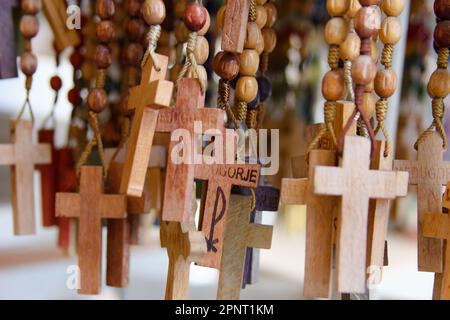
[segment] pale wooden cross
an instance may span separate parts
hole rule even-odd
[[[34,234],[36,230],[35,220],[34,189],[34,172],[36,164],[49,164],[51,161],[51,154],[50,145],[46,144],[40,144],[34,145],[32,138],[32,123],[28,121],[20,121],[11,123],[11,144],[6,144],[0,145],[0,165],[11,165],[11,171],[12,205],[13,211],[14,235],[27,235]]]
[[[418,220],[418,265],[419,271],[441,273],[443,261],[442,256],[442,240],[440,239],[423,237],[423,228],[424,214],[432,212],[440,212],[442,209],[442,196],[443,192],[442,188],[450,179],[450,163],[443,160],[443,154],[442,141],[438,133],[434,132],[424,138],[418,145],[417,161],[399,160],[394,160],[394,170],[408,171],[410,175],[409,184],[417,186]]]
[[[238,300],[240,297],[240,292],[242,284],[244,269],[244,264],[247,248],[271,249],[273,227],[249,222],[252,209],[252,196],[231,195],[229,208],[227,213],[226,222],[226,228],[224,233],[223,248],[219,274],[219,279],[217,295],[217,300]]]
[[[450,235],[450,215],[446,213],[427,213],[424,215],[423,228],[423,236],[430,238],[443,240],[445,244],[443,254],[443,273],[436,273],[435,279],[433,299],[446,300],[450,300],[450,247],[449,243]],[[444,195],[444,203],[443,207],[450,210],[450,183],[447,184],[447,189]]]
[[[17,0],[4,0],[0,2],[0,46],[1,50],[0,57],[0,79],[14,78],[18,76],[17,69],[17,63],[16,59],[17,57],[15,39],[14,24],[12,10],[14,9],[12,8],[17,6],[18,2]]]
[[[361,137],[347,136],[345,139],[344,154],[341,168],[333,167],[317,166],[314,171],[314,192],[320,195],[341,196],[341,213],[337,236],[337,259],[336,263],[337,269],[337,275],[336,279],[338,291],[342,293],[364,293],[366,288],[366,258],[369,199],[393,199],[398,196],[405,196],[407,192],[408,172],[394,172],[369,170],[370,162],[370,140]]]
[[[213,164],[209,165],[195,165],[195,178],[199,180],[207,181],[207,190],[202,199],[201,222],[201,229],[207,241],[207,252],[205,256],[199,264],[201,266],[219,269],[221,265],[222,251],[227,220],[227,211],[230,204],[230,196],[232,186],[238,186],[250,188],[257,188],[260,176],[260,165],[256,164]]]
[[[102,218],[117,219],[122,219],[126,218],[126,197],[123,195],[108,195],[103,193],[103,167],[83,166],[81,170],[79,193],[58,193],[56,196],[56,213],[58,217],[79,218],[78,241],[78,250],[80,274],[80,283],[79,294],[99,294],[101,286],[102,237]]]
[[[162,217],[163,221],[182,222],[186,223],[189,221],[190,203],[192,196],[195,171],[194,165],[195,142],[198,135],[214,130],[223,137],[225,136],[225,129],[224,122],[225,114],[223,110],[212,108],[205,108],[204,103],[205,97],[202,93],[198,80],[189,78],[184,78],[179,81],[175,108],[160,109],[157,127],[158,132],[172,132],[172,136],[169,151],[169,157],[167,165],[166,181],[172,182],[165,184],[164,199]],[[175,163],[173,157],[175,153],[174,151],[180,144],[182,143],[184,160],[179,163]],[[189,139],[182,135],[182,142],[180,142],[180,137],[175,131],[178,129],[182,129],[178,132],[189,134]],[[201,124],[201,133],[195,130],[195,122]]]
[[[246,39],[247,33],[247,27],[250,5],[248,0],[230,0],[226,2],[226,6],[222,36],[222,50],[224,51],[236,53],[242,53],[244,48],[244,44]]]

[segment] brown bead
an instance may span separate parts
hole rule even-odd
[[[350,2],[349,0],[327,0],[326,5],[327,10],[330,15],[330,16],[334,17],[338,16],[342,16],[346,13],[349,8]]]
[[[324,98],[328,101],[336,101],[342,98],[344,94],[345,90],[345,81],[343,73],[339,71],[332,71],[327,72],[324,76],[322,82],[322,93]]]
[[[38,62],[36,57],[33,53],[29,52],[24,52],[21,56],[20,63],[20,67],[23,73],[27,76],[32,76],[36,71]]]
[[[379,31],[379,37],[381,41],[385,44],[390,44],[394,45],[400,40],[402,31],[401,23],[397,17],[386,17],[382,22],[381,27]]]
[[[437,17],[443,20],[450,20],[450,1],[448,0],[435,0],[434,3],[434,11]]]
[[[139,17],[141,13],[141,9],[142,5],[141,0],[125,0],[124,4],[124,8],[128,15],[134,18]]]
[[[207,12],[206,8],[202,5],[195,3],[191,3],[187,6],[186,11],[184,17],[184,21],[188,29],[193,32],[197,32],[201,30],[205,25],[207,21]]]
[[[103,20],[111,19],[114,16],[115,12],[115,7],[114,0],[97,0],[96,3],[96,14]]]
[[[266,9],[262,6],[257,6],[256,9],[256,23],[260,29],[264,28],[265,24],[266,26],[267,20],[268,18]]]
[[[91,89],[89,92],[87,101],[90,110],[96,113],[100,113],[106,109],[108,99],[105,90],[95,88],[97,89]]]
[[[339,45],[344,42],[349,32],[349,26],[347,22],[344,18],[340,17],[335,17],[330,19],[327,23],[325,27],[324,33],[325,41],[330,45]]]
[[[58,76],[53,76],[50,81],[50,85],[53,90],[55,91],[59,91],[62,87],[62,81],[60,77]]]
[[[213,67],[216,74],[221,78],[225,80],[233,80],[238,75],[240,67],[239,62],[239,58],[235,54],[228,52],[224,52],[222,51],[217,54],[214,59],[213,63]]]
[[[262,41],[258,41],[257,45],[255,49],[258,53],[260,55],[264,52],[265,48],[264,38],[263,37],[261,33]]]
[[[22,0],[21,3],[21,7],[24,14],[35,15],[40,11],[42,7],[42,3],[41,0]]]
[[[99,21],[101,22],[97,25],[97,29],[96,32],[97,38],[100,42],[107,43],[111,42],[115,37],[115,29],[113,21],[105,20],[103,21]]]
[[[397,78],[396,74],[393,70],[389,69],[383,69],[378,71],[375,78],[374,85],[375,91],[379,97],[384,98],[389,98],[394,94],[397,87]]]
[[[369,38],[377,34],[381,24],[381,15],[378,7],[374,6],[370,6],[368,7],[364,7],[359,10],[354,19],[355,29],[358,35],[362,38]]]
[[[94,58],[95,63],[99,69],[105,69],[109,67],[112,63],[112,59],[113,59],[111,51],[109,47],[108,46],[99,44],[96,47]]]
[[[201,36],[202,36],[206,35],[209,30],[211,22],[211,20],[209,12],[206,9],[206,15],[207,17],[206,22],[202,29],[198,31],[198,35]]]
[[[34,15],[23,15],[20,21],[20,27],[19,25],[21,35],[25,38],[28,39],[35,37],[39,31],[39,23],[37,17]]]
[[[216,15],[216,22],[219,28],[222,29],[223,29],[224,25],[225,15],[226,10],[226,6],[222,6],[218,11]]]
[[[444,98],[449,94],[450,88],[450,76],[448,70],[444,69],[436,69],[438,70],[434,71],[430,78],[430,80],[428,84],[428,91],[429,95],[433,98]]]
[[[266,9],[267,15],[267,20],[265,26],[266,27],[272,28],[274,25],[276,21],[278,16],[278,12],[276,7],[274,3],[273,2],[269,2],[265,4],[264,7]]]
[[[198,36],[197,39],[196,45],[194,51],[194,53],[197,64],[203,65],[207,60],[209,56],[209,44],[206,38],[202,36]]]
[[[346,16],[350,18],[354,18],[357,13],[361,8],[361,3],[360,5],[359,0],[350,0],[349,7],[346,13]]]
[[[141,44],[139,43],[130,43],[127,47],[125,51],[125,55],[124,60],[125,58],[125,63],[130,66],[139,67],[141,64],[142,58],[144,54],[144,50]]]
[[[374,117],[376,108],[376,100],[377,102],[376,96],[371,93],[366,92],[363,96],[363,100],[362,111],[366,116],[369,120]]]
[[[145,33],[146,28],[144,23],[141,19],[135,18],[128,20],[128,22],[126,28],[127,35],[130,41],[133,42],[137,42],[141,40]]]
[[[248,103],[252,102],[256,97],[258,92],[258,84],[256,78],[247,76],[243,76],[245,77],[240,77],[236,85],[236,97],[238,101],[242,101]]]
[[[145,0],[142,6],[142,14],[144,19],[148,25],[158,25],[162,24],[166,16],[166,8],[164,2],[161,0]]]
[[[363,6],[367,6],[378,5],[380,4],[380,0],[359,0],[360,4]]]
[[[240,57],[240,75],[243,76],[255,76],[257,72],[259,67],[260,59],[259,54],[254,50],[250,50],[248,49],[243,51]]]
[[[182,43],[186,42],[187,38],[189,34],[189,30],[187,28],[184,24],[185,23],[177,23],[175,27],[175,37],[178,43]]]
[[[366,85],[373,81],[377,71],[375,63],[371,57],[366,55],[360,55],[354,62],[352,66],[352,70],[351,71],[354,82],[358,85]]]
[[[450,46],[450,20],[447,20],[437,23],[434,33],[434,38],[436,43],[438,47],[443,48],[449,48]]]
[[[344,60],[348,60],[352,61],[356,59],[360,54],[361,41],[359,37],[355,32],[350,32],[347,36],[345,40],[340,46],[340,50],[341,58]]]
[[[261,30],[255,22],[249,22],[247,26],[247,34],[244,46],[247,49],[256,49],[258,42],[263,42],[263,38],[262,35]]]
[[[262,30],[262,34],[264,42],[264,52],[269,53],[273,52],[274,48],[275,49],[277,42],[277,38],[275,32],[272,28],[265,28],[263,29]]]
[[[381,3],[381,8],[388,16],[392,16],[396,17],[400,15],[402,12],[404,8],[404,0],[382,0]]]
[[[364,92],[369,92],[369,93],[374,91],[374,86],[375,78],[374,80],[364,86]]]

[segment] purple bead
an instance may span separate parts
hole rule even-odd
[[[267,78],[264,76],[260,76],[257,78],[259,90],[260,102],[264,103],[266,101],[271,97],[272,93],[272,87],[271,83],[268,78]]]
[[[258,106],[260,102],[260,95],[259,90],[255,99],[249,103],[248,104],[248,108],[251,109],[256,109]]]

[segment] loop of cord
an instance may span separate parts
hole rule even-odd
[[[206,79],[201,79],[200,75],[199,68],[196,61],[194,52],[197,41],[198,34],[195,32],[191,32],[188,37],[186,52],[186,61],[177,78],[177,85],[179,81],[187,75],[190,70],[199,82],[201,87],[202,94],[206,92]]]
[[[247,109],[248,107],[246,102],[240,101],[235,105],[235,106],[233,111],[235,118],[238,122],[242,122],[246,120],[247,113]]]
[[[392,68],[393,56],[394,50],[394,46],[391,44],[385,44],[382,53],[381,60],[381,64],[384,65],[386,69],[388,69]]]
[[[30,100],[30,91],[32,82],[32,78],[27,76],[26,81],[26,86],[25,84],[26,90],[26,97],[24,102],[16,118],[15,123],[19,122],[22,118],[24,113],[28,106],[28,111],[29,111],[32,124],[34,126],[35,119],[32,106]]]
[[[445,107],[444,103],[443,98],[434,98],[432,102],[432,112],[434,120],[430,126],[424,131],[416,142],[414,147],[417,151],[420,143],[428,136],[436,130],[441,137],[443,142],[443,148],[446,149],[448,144],[447,139],[444,128],[442,122],[445,112]]]
[[[121,138],[119,142],[119,144],[114,153],[111,159],[110,163],[113,163],[124,146],[125,146],[129,136],[130,126],[130,120],[127,116],[123,117],[123,120],[121,128]]]
[[[229,103],[230,95],[230,85],[229,81],[220,78],[219,83],[218,103],[218,107],[226,112],[228,119],[230,123],[234,124],[235,128],[238,128],[238,124],[233,112]]]
[[[392,150],[392,145],[390,137],[387,128],[386,128],[384,123],[387,116],[388,108],[388,103],[387,99],[383,98],[382,98],[377,101],[376,106],[376,110],[377,126],[374,132],[376,136],[379,132],[381,130],[385,138],[386,143],[385,144],[384,157],[388,157],[391,154]]]
[[[157,44],[159,39],[161,35],[161,26],[159,25],[152,25],[147,35],[148,43],[148,47],[144,55],[141,63],[141,67],[143,68],[148,59],[151,58],[154,66],[155,70],[159,72],[161,69],[157,60],[156,54]]]
[[[247,111],[246,124],[248,128],[255,129],[258,125],[258,109],[251,109]]]
[[[55,96],[52,108],[50,112],[44,120],[43,123],[43,127],[45,128],[47,124],[48,121],[52,120],[53,126],[54,128],[56,125],[56,121],[54,117],[54,116],[56,109],[57,104],[59,99],[59,91],[57,91],[55,95]]]
[[[312,150],[316,148],[321,138],[328,132],[330,135],[333,145],[337,148],[337,139],[334,131],[333,124],[336,113],[336,101],[326,101],[324,107],[324,122],[325,122],[322,126],[320,131],[308,146],[307,151],[307,157]]]

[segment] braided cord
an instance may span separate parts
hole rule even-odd
[[[160,67],[156,57],[156,53],[157,45],[159,39],[161,35],[161,26],[159,25],[152,25],[149,30],[148,34],[147,35],[148,43],[148,47],[144,55],[141,63],[141,67],[143,68],[148,59],[151,58],[154,66],[155,70],[159,72],[160,71]]]

